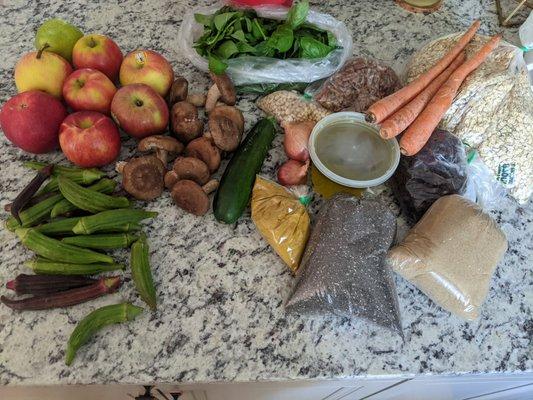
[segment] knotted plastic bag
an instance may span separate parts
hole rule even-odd
[[[507,241],[504,234],[491,217],[483,212],[478,205],[459,195],[449,195],[441,198],[434,203],[419,222],[409,232],[404,241],[389,252],[387,260],[394,270],[412,283],[443,308],[458,316],[471,321],[478,317],[480,308],[488,292],[492,275],[498,263],[507,249]]]
[[[310,219],[304,203],[308,202],[306,196],[300,199],[284,187],[257,175],[252,194],[251,207],[252,219],[259,232],[293,272],[297,270],[309,235],[310,227]]]
[[[361,318],[396,332],[402,335],[400,317],[396,292],[390,269],[384,263],[385,255],[392,243],[396,233],[396,218],[388,208],[380,202],[372,199],[360,199],[339,193],[326,202],[320,211],[317,222],[312,232],[304,254],[298,276],[298,280],[286,305],[288,311],[300,313],[327,314]]]

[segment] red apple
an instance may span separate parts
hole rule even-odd
[[[94,34],[84,36],[77,41],[72,52],[72,57],[73,63],[76,69],[87,68],[91,68],[96,69],[104,73],[111,81],[115,82],[117,78],[123,58],[122,52],[116,43],[107,36]]]
[[[111,114],[114,120],[125,132],[134,137],[139,138],[162,133],[166,131],[169,119],[169,112],[165,100],[153,89],[149,86],[144,84],[133,84],[120,88],[116,93],[111,104]]]
[[[151,50],[135,50],[127,55],[124,59],[120,68],[120,83],[124,86],[137,83],[143,83],[148,85],[154,89],[160,95],[165,97],[174,80],[174,74],[171,65],[163,56],[156,52]]]
[[[75,111],[96,111],[109,115],[110,111],[110,104],[117,89],[108,77],[100,71],[93,69],[86,68],[74,71],[66,80],[63,86],[63,96],[68,105]]]
[[[67,111],[61,102],[51,95],[37,90],[32,90],[15,95],[5,103],[0,112],[0,125],[7,139],[15,145],[25,151],[36,154],[46,153],[57,148],[58,142],[58,133],[60,125],[67,115]]]
[[[119,132],[117,128],[111,119],[105,115],[94,111],[79,111],[68,116],[61,125],[59,135],[59,140],[61,148],[66,157],[73,163],[84,168],[103,166],[112,162],[118,157],[120,151],[121,143]]]

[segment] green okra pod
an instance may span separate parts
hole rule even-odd
[[[34,229],[28,228],[19,228],[15,231],[24,246],[25,246],[39,255],[50,260],[62,262],[83,264],[100,263],[105,263],[112,264],[113,260],[110,256],[87,249],[76,247],[46,236]]]
[[[91,275],[125,269],[124,265],[120,264],[107,264],[103,263],[85,264],[78,264],[57,262],[37,257],[36,259],[26,262],[26,265],[33,270],[35,274],[50,275]]]
[[[97,232],[108,232],[119,226],[123,226],[127,224],[137,224],[141,221],[148,218],[153,218],[157,216],[157,212],[146,211],[139,209],[115,209],[101,212],[91,216],[82,217],[72,230],[76,234],[91,234]]]
[[[55,218],[73,211],[79,210],[80,209],[65,198],[55,204],[51,211],[50,216],[51,218]],[[104,178],[93,184],[87,188],[91,190],[106,194],[111,194],[115,190],[117,183],[113,180],[108,178]]]
[[[92,213],[96,213],[107,210],[122,208],[126,208],[130,206],[129,200],[125,197],[113,197],[81,186],[67,178],[59,176],[58,179],[60,191],[66,199],[80,209],[88,211]]]
[[[67,218],[50,221],[51,222],[34,227],[35,230],[45,235],[52,235],[50,236],[72,234],[72,230],[74,226],[78,223],[81,217],[70,217],[72,218]]]
[[[70,167],[58,165],[54,165],[54,169],[52,173],[53,176],[64,176],[70,179],[78,180],[84,184],[89,184],[95,181],[104,177],[105,173],[95,168],[86,168]],[[45,167],[49,165],[46,163],[34,161],[28,161],[24,162],[24,166],[31,169],[39,170]]]
[[[59,192],[30,207],[20,212],[19,215],[22,225],[20,225],[14,217],[11,217],[6,221],[5,226],[10,232],[20,227],[28,227],[33,226],[48,218],[54,205],[63,199],[63,197]]]
[[[129,247],[132,243],[139,239],[139,235],[126,233],[119,233],[115,234],[107,234],[85,235],[81,235],[63,238],[61,242],[85,248],[100,249],[113,249]]]
[[[130,260],[132,277],[138,292],[141,298],[150,308],[154,310],[157,308],[156,291],[153,280],[149,259],[149,249],[145,234],[141,234],[140,238],[131,246],[131,258]]]
[[[143,309],[128,303],[121,303],[100,308],[94,311],[89,314],[79,322],[70,337],[67,346],[65,364],[70,365],[74,359],[79,348],[88,342],[95,333],[106,326],[113,324],[126,322],[135,319],[138,315],[142,313]]]

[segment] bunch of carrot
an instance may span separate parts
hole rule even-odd
[[[480,26],[480,22],[476,20],[453,48],[430,69],[406,86],[394,93],[378,101],[368,108],[367,114],[370,121],[381,124],[380,133],[383,138],[390,139],[404,132],[400,140],[400,146],[402,154],[410,156],[416,154],[426,143],[444,115],[451,105],[460,86],[469,74],[481,65],[492,51],[498,46],[501,36],[499,35],[493,37],[472,57],[466,61],[464,49],[473,38]]]

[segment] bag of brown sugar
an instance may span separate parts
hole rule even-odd
[[[310,219],[305,204],[308,199],[307,197],[299,198],[282,186],[257,175],[253,190],[251,204],[251,213],[252,219],[259,232],[293,272],[297,271],[310,231]]]
[[[440,306],[458,316],[468,320],[475,320],[479,315],[479,310],[487,295],[494,270],[507,249],[507,241],[505,235],[490,216],[484,213],[478,205],[459,195],[443,196],[433,204],[418,223],[411,229],[402,243],[389,251],[387,260],[394,270],[417,287]]]

